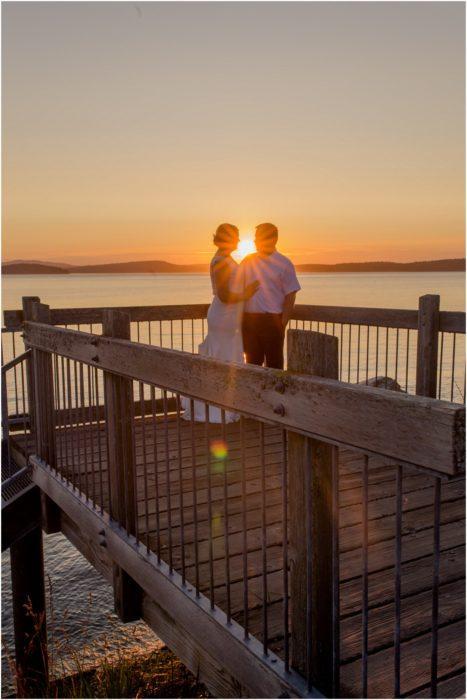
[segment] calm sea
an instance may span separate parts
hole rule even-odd
[[[144,625],[121,625],[112,613],[112,590],[61,535],[45,536],[46,571],[53,598],[55,637],[59,641],[65,639],[72,649],[82,649],[86,644],[89,654],[98,656],[108,647],[146,645],[155,639]],[[122,306],[197,303],[210,302],[210,283],[207,275],[163,275],[140,274],[126,275],[3,276],[3,309],[21,309],[21,296],[35,295],[52,307]],[[464,273],[351,273],[329,274],[300,274],[302,289],[298,297],[298,303],[326,305],[407,308],[417,308],[419,295],[430,293],[440,294],[442,310],[463,310],[465,305]],[[2,620],[3,640],[9,649],[13,650],[9,556],[7,552],[2,557]],[[6,676],[6,690],[8,686],[7,666],[4,658],[2,669]]]
[[[21,296],[35,295],[52,307],[118,306],[199,303],[207,303],[210,299],[210,283],[207,274],[171,274],[163,275],[143,274],[106,275],[55,275],[3,276],[3,309],[21,308]],[[417,308],[419,295],[430,293],[441,294],[441,308],[445,310],[463,310],[465,298],[464,273],[372,273],[306,274],[300,275],[302,290],[297,298],[299,303],[354,306],[405,308]]]

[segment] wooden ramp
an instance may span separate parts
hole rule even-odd
[[[249,633],[262,641],[266,630],[268,648],[284,656],[284,565],[283,476],[284,432],[278,427],[265,425],[262,438],[260,423],[245,419],[243,443],[238,423],[226,424],[224,435],[221,426],[200,424],[172,419],[135,419],[137,476],[138,538],[148,547],[208,597],[242,625],[248,624]],[[432,617],[434,479],[424,473],[403,469],[401,600],[401,694],[419,697],[429,697]],[[368,490],[368,691],[369,697],[393,697],[395,612],[394,599],[396,484],[395,467],[381,458],[370,458]],[[465,595],[465,480],[443,481],[441,491],[438,689],[439,697],[457,697],[465,691],[465,647],[464,643]],[[362,454],[342,449],[339,454],[340,594],[341,696],[361,697],[362,692]],[[105,430],[102,423],[56,429],[58,469],[72,484],[107,511],[110,502]],[[14,438],[20,449],[25,438]]]

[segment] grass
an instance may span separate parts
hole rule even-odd
[[[143,655],[139,652],[122,653],[116,660],[104,659],[97,668],[89,670],[79,670],[74,674],[58,679],[51,684],[49,697],[54,698],[205,698],[210,697],[203,685],[186,669],[166,647],[163,646],[147,655]]]
[[[171,652],[168,648],[155,637],[154,642],[148,643],[147,637],[143,637],[135,626],[130,634],[131,644],[128,649],[128,634],[124,648],[115,648],[116,629],[110,640],[107,633],[76,650],[63,625],[58,624],[53,605],[52,587],[49,579],[47,622],[49,679],[43,683],[41,690],[34,686],[35,697],[58,698],[206,698],[210,696],[206,689]],[[17,692],[15,697],[31,697],[28,680],[15,665],[13,655],[4,643],[4,648],[16,685]],[[26,606],[26,613],[32,617],[34,632],[28,644],[33,645],[41,636],[43,617],[34,612],[31,607]],[[86,638],[89,622],[89,610],[93,600],[90,595],[87,614],[83,613],[83,633]],[[96,658],[96,645],[104,651]],[[46,651],[41,644],[42,654]],[[68,616],[65,610],[64,619]],[[109,615],[110,626],[112,621]]]

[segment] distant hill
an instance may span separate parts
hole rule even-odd
[[[467,268],[465,259],[441,259],[443,260],[425,261],[403,263],[382,261],[355,263],[343,263],[331,265],[315,264],[300,264],[296,265],[297,271],[302,272],[372,272],[395,271],[409,272],[418,271],[463,271]]]
[[[2,265],[2,273],[8,275],[20,275],[43,274],[68,274],[70,270],[57,267],[56,266],[44,263],[29,263],[25,262],[23,263],[19,262],[17,263],[6,263]]]
[[[79,266],[66,265],[60,266],[60,264],[35,261],[9,261],[2,264],[2,274],[100,274],[161,273],[193,273],[208,272],[208,264],[179,265],[157,260]],[[296,265],[297,272],[376,272],[399,271],[403,272],[426,271],[465,271],[465,259],[442,259],[444,260],[424,261],[402,263],[382,261],[378,262],[344,263],[328,265],[309,263]]]
[[[17,259],[13,260],[10,260],[4,263],[9,265],[18,264],[31,264],[44,265],[52,267],[56,267],[66,269],[72,268],[74,266],[68,263],[56,262],[49,261],[45,262],[40,260],[22,259]]]
[[[69,271],[73,273],[154,273],[173,273],[206,272],[208,269],[208,264],[179,265],[156,260],[154,261],[142,261],[79,266],[74,266]]]

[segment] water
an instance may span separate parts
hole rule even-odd
[[[202,274],[181,274],[161,275],[143,274],[119,275],[106,274],[102,275],[53,275],[3,276],[3,309],[21,308],[21,296],[37,296],[52,307],[158,305],[162,304],[205,303],[210,301],[211,294],[209,277]],[[459,272],[423,273],[388,272],[384,273],[370,273],[308,274],[298,275],[303,289],[298,296],[297,303],[328,305],[403,308],[417,308],[419,295],[431,293],[441,295],[441,309],[446,310],[463,310],[465,305],[464,274]]]
[[[60,535],[45,536],[45,556],[46,572],[51,584],[58,639],[66,638],[73,648],[81,650],[85,644],[91,645],[96,656],[103,652],[107,643],[112,648],[119,646],[149,645],[155,638],[143,625],[121,625],[112,613],[113,601],[111,589],[77,551]],[[39,296],[43,302],[53,307],[117,306],[208,303],[211,295],[209,277],[201,274],[185,275],[163,275],[140,274],[128,275],[3,276],[3,309],[21,309],[21,297],[27,295]],[[464,310],[465,302],[464,273],[391,273],[304,274],[299,276],[302,289],[298,296],[298,303],[325,305],[407,308],[417,308],[419,295],[430,293],[440,294],[442,310]],[[9,649],[13,650],[9,556],[7,552],[2,557],[2,586],[3,638]],[[7,665],[4,659],[3,670],[6,674]],[[101,638],[105,632],[106,642]]]

